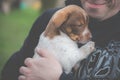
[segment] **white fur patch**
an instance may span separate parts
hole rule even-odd
[[[40,37],[39,42],[36,48],[41,48],[45,49],[49,52],[55,55],[56,58],[58,59],[62,66],[64,70],[67,74],[71,72],[72,68],[74,67],[76,63],[87,57],[92,51],[93,50],[89,50],[88,53],[84,53],[85,51],[78,48],[77,44],[73,41],[65,34],[61,32],[61,35],[59,36],[55,36],[55,37],[51,39],[47,37],[44,36],[44,32],[43,32]],[[36,52],[33,58],[39,57]]]

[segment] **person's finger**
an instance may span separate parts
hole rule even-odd
[[[20,75],[18,78],[18,80],[26,80],[26,77],[24,75]]]
[[[33,65],[33,61],[32,58],[26,58],[24,62],[25,65],[30,67],[31,66]]]
[[[30,70],[26,67],[22,66],[21,68],[20,66],[19,72],[24,75],[26,75],[30,73]]]

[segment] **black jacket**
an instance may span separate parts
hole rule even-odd
[[[32,57],[34,52],[34,48],[36,47],[39,37],[40,34],[42,33],[51,17],[58,9],[51,9],[45,12],[37,19],[33,25],[33,26],[30,31],[30,32],[25,41],[21,49],[13,55],[10,58],[4,67],[2,71],[2,80],[17,80],[18,77],[20,73],[19,74],[19,69],[23,64],[24,66],[24,62],[25,58],[30,57]],[[116,43],[116,41],[120,41],[120,35],[119,37],[120,31],[120,11],[118,14],[114,16],[109,19],[102,22],[97,21],[93,19],[90,19],[90,25],[89,23],[90,27],[89,25],[91,31],[93,35],[93,41],[95,41],[96,45],[97,46],[101,48],[106,49],[106,45],[107,47],[108,45],[113,39]],[[78,77],[75,79],[86,80],[90,80],[89,75],[90,77],[91,75],[88,74],[88,70],[86,68],[80,67],[81,68],[85,71],[82,71],[82,74],[86,74],[85,75],[81,75],[81,70],[81,69],[78,70],[80,71],[76,72],[80,74],[71,74],[67,75],[63,74],[62,73],[61,80],[68,80],[66,79],[70,80],[71,78],[71,80],[75,77],[74,76]],[[83,59],[84,63],[80,65],[82,66],[86,65],[87,66],[85,63],[89,63],[89,61],[91,58],[92,57],[88,57],[88,59],[84,60]],[[97,80],[97,79],[92,72],[93,76],[92,74],[91,80]],[[92,64],[92,67],[97,67],[96,65],[94,66]],[[94,68],[90,68],[93,70],[94,70]],[[120,65],[118,65],[119,67],[120,69]],[[102,80],[103,79],[98,79],[100,80]],[[99,58],[98,62],[100,60]],[[120,76],[119,73],[118,76]],[[106,78],[105,78],[106,80],[108,79]],[[109,78],[108,80],[110,80]],[[114,80],[113,78],[112,80]],[[109,54],[108,55],[109,57]]]

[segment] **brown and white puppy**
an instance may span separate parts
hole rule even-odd
[[[62,66],[64,71],[68,74],[77,63],[88,56],[94,49],[94,42],[88,40],[92,39],[91,38],[91,34],[88,28],[88,16],[85,11],[81,8],[77,6],[73,5],[69,5],[69,6],[63,8],[57,11],[50,20],[45,30],[40,36],[39,42],[36,48],[36,49],[39,48],[39,49],[42,48],[46,49],[46,50],[55,55],[56,59],[58,59],[60,62]],[[82,43],[82,44],[86,43],[85,45],[80,48],[78,48],[77,43]],[[35,54],[33,58],[39,58],[40,56],[39,57],[35,51]]]

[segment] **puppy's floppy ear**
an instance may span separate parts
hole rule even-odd
[[[55,35],[59,35],[60,33],[58,29],[67,19],[69,15],[67,10],[66,12],[64,8],[62,9],[61,9],[55,13],[51,19],[50,20],[46,28],[45,32],[45,36],[49,36],[51,38],[55,36]]]
[[[56,35],[60,34],[59,30],[57,29],[67,20],[68,16],[68,12],[67,14],[63,9],[60,9],[60,10],[56,12],[50,20],[47,26],[44,34],[45,36],[49,36],[51,38],[55,36]]]
[[[59,35],[60,33],[58,29],[68,18],[72,13],[81,9],[81,8],[75,5],[70,5],[68,6],[63,8],[57,11],[50,20],[46,28],[45,33],[45,34],[43,35],[48,36],[51,38],[52,38],[56,35]]]

